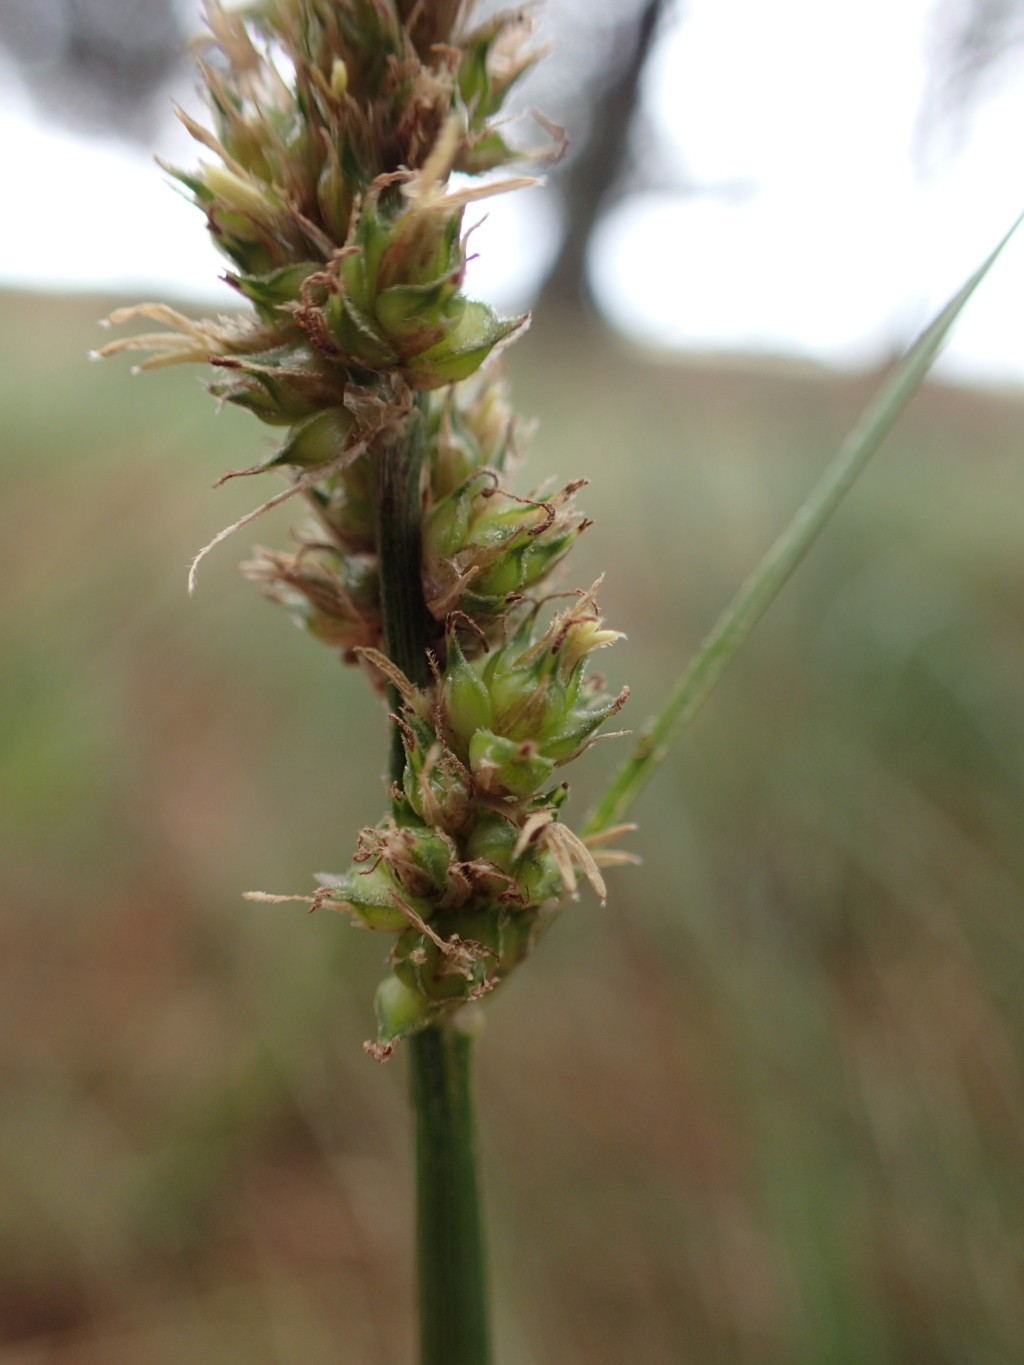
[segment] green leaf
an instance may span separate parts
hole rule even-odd
[[[686,729],[749,634],[781,590],[925,378],[961,312],[1023,220],[1023,213],[988,257],[932,321],[893,370],[789,524],[725,608],[675,686],[661,711],[643,730],[633,750],[586,821],[583,834],[592,834],[619,822],[681,733]]]

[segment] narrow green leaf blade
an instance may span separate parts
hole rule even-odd
[[[586,821],[583,834],[593,834],[621,821],[633,801],[698,711],[749,634],[789,578],[897,420],[929,370],[961,312],[1023,220],[1023,213],[992,252],[913,344],[885,382],[789,524],[725,608],[674,687],[660,713],[644,728],[633,750]]]

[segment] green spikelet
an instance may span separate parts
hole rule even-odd
[[[600,679],[586,674],[589,655],[620,637],[604,627],[595,601],[596,586],[540,628],[535,611],[521,607],[505,644],[469,659],[465,643],[482,644],[476,630],[460,639],[458,618],[450,618],[446,637],[446,661],[428,690],[416,689],[381,659],[404,702],[401,724],[406,760],[403,787],[394,789],[392,812],[376,829],[363,832],[352,873],[329,879],[333,894],[367,926],[399,933],[389,961],[402,987],[386,984],[378,998],[379,1035],[372,1049],[382,1056],[400,1039],[458,1005],[490,994],[525,956],[559,903],[576,893],[580,875],[604,896],[599,863],[623,861],[627,855],[591,850],[561,819],[569,787],[557,779],[556,769],[583,750],[603,724],[620,709],[628,695],[603,696]],[[355,869],[371,860],[372,872]]]

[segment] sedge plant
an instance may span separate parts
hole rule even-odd
[[[111,325],[147,319],[161,329],[112,340],[98,355],[145,350],[141,371],[189,361],[212,365],[211,394],[282,430],[281,446],[263,463],[225,476],[277,473],[285,485],[210,543],[192,566],[213,546],[272,507],[295,498],[307,516],[291,550],[259,550],[242,571],[346,663],[360,668],[392,718],[385,815],[359,833],[348,870],[319,876],[307,896],[248,895],[330,908],[389,939],[388,972],[375,994],[376,1032],[365,1048],[383,1062],[406,1040],[416,1135],[418,1277],[421,1365],[486,1365],[491,1355],[471,1064],[483,1003],[523,960],[583,882],[604,899],[603,867],[633,861],[616,843],[633,800],[841,500],[924,376],[958,313],[996,256],[990,257],[907,354],[793,521],[738,593],[581,829],[567,822],[565,768],[605,734],[629,692],[609,693],[591,658],[620,637],[601,619],[596,585],[573,587],[562,566],[588,522],[575,503],[584,480],[517,491],[513,482],[525,442],[498,358],[529,320],[504,318],[464,293],[468,205],[535,182],[508,167],[540,162],[562,151],[561,131],[536,114],[532,149],[500,117],[507,94],[537,58],[527,8],[474,19],[474,0],[259,0],[229,8],[209,0],[195,54],[213,126],[177,113],[207,155],[197,170],[167,168],[193,198],[230,267],[224,277],[247,307],[233,316],[198,322],[160,303],[117,310]]]

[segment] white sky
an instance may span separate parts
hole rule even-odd
[[[982,104],[960,152],[925,178],[914,162],[916,121],[923,95],[929,0],[689,0],[685,16],[655,54],[645,96],[664,155],[705,190],[695,197],[665,192],[632,197],[605,221],[593,246],[592,273],[596,294],[607,315],[632,337],[659,345],[795,354],[848,365],[869,364],[907,341],[933,308],[954,290],[1024,207],[1024,74]],[[116,289],[144,295],[234,299],[215,279],[224,264],[207,241],[199,213],[171,189],[148,154],[42,127],[25,98],[11,92],[0,109],[6,199],[0,218],[0,282],[54,288]],[[1024,229],[972,303],[942,363],[947,375],[1024,382]],[[551,245],[555,208],[544,190],[490,202],[488,220],[474,237],[473,287],[500,305],[521,303]],[[196,155],[183,133],[170,133],[163,153],[189,163]]]

